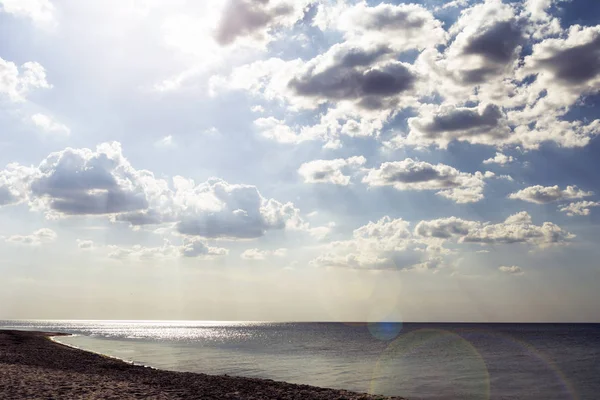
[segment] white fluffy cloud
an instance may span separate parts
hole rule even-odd
[[[185,238],[181,246],[173,245],[169,240],[165,240],[162,246],[152,247],[147,247],[140,245],[135,245],[131,247],[125,247],[113,245],[108,246],[109,252],[107,257],[120,260],[132,259],[142,261],[146,260],[169,259],[181,257],[188,258],[199,258],[210,259],[216,257],[228,255],[228,250],[223,248],[209,246],[199,240]]]
[[[585,216],[590,214],[591,208],[600,206],[600,202],[584,201],[578,202],[573,202],[567,205],[559,207],[560,211],[567,213],[568,216],[573,216],[578,215]]]
[[[456,238],[459,243],[474,243],[483,245],[510,244],[522,243],[537,246],[543,248],[568,242],[576,236],[549,222],[545,222],[541,225],[535,225],[527,212],[521,212],[510,216],[503,222],[494,224],[489,222],[483,223],[476,221],[469,221],[453,217],[449,218],[426,221],[422,221],[415,227],[415,234],[419,236],[447,239]]]
[[[507,274],[514,275],[521,275],[524,273],[522,269],[523,268],[521,268],[517,266],[501,266],[497,269],[502,272]]]
[[[90,250],[94,248],[94,243],[92,240],[88,240],[76,239],[77,247],[83,250]]]
[[[439,268],[448,264],[456,252],[444,247],[444,243],[449,242],[457,246],[476,244],[481,246],[522,244],[542,249],[547,247],[564,244],[572,240],[575,236],[550,222],[545,222],[541,225],[535,225],[525,211],[508,217],[504,222],[496,223],[464,220],[456,217],[419,221],[411,233],[410,223],[402,219],[393,219],[387,216],[376,222],[371,222],[353,231],[352,239],[329,243],[322,254],[311,262],[318,266],[375,269],[394,269],[419,270]]]
[[[497,151],[495,157],[487,159],[482,162],[485,164],[494,164],[505,165],[514,161],[514,158],[511,156],[506,156],[505,154],[498,152]]]
[[[298,172],[303,178],[305,183],[329,183],[344,186],[350,184],[351,176],[344,174],[344,170],[356,168],[362,166],[367,160],[361,156],[356,156],[345,159],[323,160],[315,160],[301,165]]]
[[[418,191],[427,190],[437,191],[438,195],[452,200],[458,203],[467,203],[476,202],[483,199],[483,189],[485,185],[485,179],[495,177],[492,172],[477,172],[473,174],[462,172],[452,167],[442,164],[435,165],[408,158],[402,161],[384,163],[377,169],[370,169],[362,181],[370,186],[392,186],[398,190],[414,190]]]
[[[63,124],[57,121],[53,118],[44,114],[38,113],[31,116],[31,120],[35,126],[39,128],[43,133],[51,135],[64,136],[68,136],[71,132],[70,128]]]
[[[0,58],[0,95],[5,95],[10,100],[16,102],[23,101],[28,93],[33,89],[38,88],[51,88],[52,86],[47,82],[45,68],[36,62],[26,62],[19,68],[12,62]]]
[[[42,228],[29,235],[15,235],[3,238],[8,243],[26,245],[32,245],[36,246],[45,243],[49,243],[54,242],[57,238],[57,234],[53,230],[46,228]]]
[[[282,257],[286,256],[287,252],[287,248],[282,248],[274,250],[262,250],[255,248],[251,249],[248,249],[243,252],[240,257],[247,260],[264,260],[269,257],[274,256],[278,257]]]
[[[197,185],[193,180],[178,176],[174,177],[172,183],[155,177],[151,171],[135,169],[123,155],[120,143],[114,142],[99,145],[95,150],[70,148],[50,154],[37,168],[28,168],[13,163],[0,172],[0,205],[14,204],[29,200],[32,208],[45,211],[49,217],[88,215],[109,215],[113,221],[127,222],[134,226],[173,224],[180,234],[210,238],[239,239],[250,239],[262,236],[268,231],[286,229],[310,231],[310,226],[301,218],[299,210],[291,203],[282,203],[276,200],[263,197],[255,186],[229,183],[215,177]]]
[[[544,204],[552,202],[576,199],[580,199],[584,197],[592,196],[594,193],[590,191],[588,192],[582,190],[574,186],[567,186],[566,189],[560,189],[559,185],[545,187],[540,185],[534,185],[536,186],[531,186],[509,195],[509,199],[517,199],[538,204]]]

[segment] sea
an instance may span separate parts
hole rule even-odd
[[[54,339],[64,344],[126,360],[131,363],[169,370],[263,378],[374,394],[403,396],[409,399],[600,399],[600,324],[493,324],[385,323],[290,323],[199,321],[119,321],[14,320],[0,322],[0,328],[62,332],[74,335]]]

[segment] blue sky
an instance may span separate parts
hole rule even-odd
[[[368,2],[351,0],[103,1],[47,0],[0,0],[0,135],[0,318],[125,318],[287,320],[536,321],[600,321],[597,304],[600,181],[597,177],[600,89],[600,11],[595,2],[579,0]]]

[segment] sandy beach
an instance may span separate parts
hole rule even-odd
[[[382,399],[387,397],[362,394],[345,391],[259,379],[166,371],[140,366],[135,366],[119,360],[65,346],[50,340],[50,336],[61,335],[53,333],[0,330],[0,399],[16,399],[257,399],[349,399]]]

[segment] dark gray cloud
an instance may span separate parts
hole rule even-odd
[[[314,68],[302,76],[293,79],[289,82],[289,86],[297,95],[309,97],[317,97],[335,100],[359,100],[364,108],[377,108],[383,99],[397,95],[413,88],[416,78],[415,74],[402,63],[393,62],[386,65],[365,69],[355,68],[360,60],[360,65],[364,66],[373,62],[388,52],[379,48],[371,52],[354,50],[339,58],[339,62],[320,72],[314,73]]]
[[[434,136],[439,133],[446,132],[462,132],[475,134],[479,134],[492,129],[499,125],[500,121],[503,117],[503,113],[497,105],[490,104],[485,107],[481,113],[477,109],[461,108],[455,108],[448,112],[438,114],[427,120],[415,120],[414,123],[421,132],[425,133],[429,136]]]
[[[511,21],[502,21],[498,22],[483,32],[477,35],[471,36],[466,44],[463,48],[463,54],[475,54],[480,55],[491,61],[498,63],[506,63],[512,60],[516,49],[524,39],[521,27],[513,20]]]
[[[119,144],[112,143],[97,151],[66,149],[59,153],[54,153],[45,160],[40,167],[41,175],[31,183],[31,191],[33,196],[43,198],[47,200],[51,209],[69,215],[87,215],[110,214],[144,209],[148,207],[148,202],[135,171],[123,158]]]
[[[279,4],[274,7],[269,7],[270,0],[229,0],[222,16],[215,35],[217,42],[222,45],[227,45],[233,43],[238,37],[243,36],[252,35],[272,22],[278,17],[285,16],[291,14],[294,10],[292,6],[288,4]]]
[[[155,210],[143,210],[141,211],[136,211],[123,213],[116,216],[114,220],[121,222],[128,222],[133,226],[154,225],[163,223],[166,219],[164,215]]]
[[[543,68],[552,71],[553,75],[566,83],[575,85],[582,84],[600,75],[600,34],[596,33],[595,38],[589,42],[578,46],[564,49],[553,49],[552,54],[537,61],[538,65]]]

